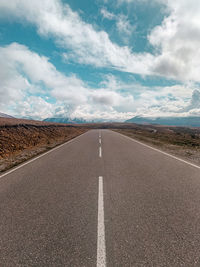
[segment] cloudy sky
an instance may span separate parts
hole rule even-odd
[[[61,117],[82,118],[88,120],[98,119],[123,121],[134,116],[189,116],[200,115],[200,0],[194,0],[61,0],[0,0],[0,111],[19,117],[30,117],[36,119],[43,119],[49,117]]]

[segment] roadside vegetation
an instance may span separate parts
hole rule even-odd
[[[188,160],[197,164],[200,164],[200,128],[177,127],[173,126],[146,125],[129,124],[131,125],[118,125],[114,130],[120,133],[148,144],[167,152],[173,154],[182,158]]]
[[[35,121],[22,120],[12,119],[0,119],[0,172],[4,171],[35,156],[69,140],[87,131],[87,128],[79,127],[74,125],[58,124],[47,123]]]
[[[120,133],[148,144],[167,152],[191,161],[200,165],[200,128],[175,127],[171,126],[149,125],[142,125],[131,123],[108,123],[86,124],[70,124],[52,123],[36,121],[22,120],[16,119],[0,118],[0,173],[39,154],[44,152],[75,137],[91,129],[109,129]]]

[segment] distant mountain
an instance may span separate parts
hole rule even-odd
[[[130,123],[145,124],[155,124],[166,125],[177,126],[200,127],[200,117],[155,117],[157,118],[144,117],[136,116],[124,122]]]
[[[50,122],[63,123],[72,124],[76,124],[87,123],[85,120],[81,119],[73,118],[75,119],[67,118],[47,118],[42,121]]]
[[[0,112],[0,117],[7,118],[15,118],[11,116]]]

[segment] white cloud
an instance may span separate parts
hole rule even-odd
[[[99,104],[105,106],[117,107],[122,108],[126,105],[134,105],[134,101],[133,96],[129,95],[125,96],[120,95],[119,93],[115,91],[111,91],[106,88],[107,89],[102,89],[94,91],[91,93],[91,97],[92,101],[94,101],[95,104]]]
[[[136,27],[132,25],[131,24],[127,16],[123,14],[116,14],[109,12],[106,8],[102,8],[101,11],[101,15],[102,13],[103,18],[110,20],[114,20],[116,24],[116,28],[123,40],[127,43],[128,41],[128,39],[133,32],[135,31]]]
[[[111,90],[119,90],[125,85],[123,84],[122,84],[120,80],[115,76],[111,74],[106,74],[106,76],[105,74],[103,78],[105,79],[101,82],[101,87],[104,88],[109,88]]]
[[[15,107],[14,111],[16,112],[18,116],[23,117],[39,119],[43,119],[48,117],[52,117],[54,113],[55,108],[52,104],[47,102],[46,100],[41,97],[37,96],[29,96],[31,97],[27,97],[24,99],[19,101]]]
[[[117,4],[120,5],[125,3],[126,4],[138,3],[142,4],[146,3],[151,4],[153,2],[158,2],[163,0],[151,0],[153,1],[145,0],[117,0]]]
[[[180,110],[180,112],[188,112],[190,114],[196,114],[200,115],[200,90],[195,89],[192,94],[191,100],[190,101],[187,106]]]
[[[7,16],[31,23],[36,25],[39,34],[43,36],[49,36],[54,37],[57,43],[68,50],[64,55],[67,59],[73,60],[81,64],[91,64],[97,67],[106,67],[115,68],[122,71],[136,73],[143,75],[158,75],[183,81],[193,80],[199,82],[200,78],[199,74],[200,70],[200,22],[199,18],[200,10],[200,2],[193,0],[190,1],[186,0],[154,0],[154,2],[159,2],[166,6],[168,13],[160,26],[155,27],[149,35],[149,41],[155,48],[155,54],[145,53],[133,53],[129,47],[125,46],[120,46],[112,42],[105,31],[96,31],[93,26],[83,21],[77,12],[72,11],[69,5],[64,4],[59,0],[37,0],[33,1],[29,0],[17,0],[13,1],[1,0],[0,5],[1,16]],[[128,35],[132,29],[128,20],[119,16],[117,24],[119,29]],[[106,17],[111,19],[114,15],[103,8],[102,13]],[[122,0],[128,2],[135,2],[130,0]]]
[[[125,3],[131,3],[136,1],[134,0],[118,0],[116,1],[120,4]],[[137,0],[137,1],[138,1],[139,0]]]
[[[38,119],[43,119],[47,117],[62,116],[80,117],[86,119],[124,120],[136,115],[155,116],[161,116],[200,115],[199,93],[200,88],[191,83],[187,85],[179,85],[164,87],[145,87],[135,83],[126,83],[112,75],[108,75],[104,76],[104,80],[99,84],[99,88],[94,88],[90,87],[84,82],[74,75],[67,76],[61,73],[49,62],[48,58],[39,55],[31,51],[25,46],[14,43],[8,46],[0,47],[0,62],[4,64],[4,68],[0,68],[0,92],[1,96],[0,101],[0,109],[6,112],[13,111],[12,115],[18,114],[18,116],[31,117]]]
[[[115,14],[112,13],[107,10],[108,9],[102,8],[100,11],[103,17],[104,18],[110,20],[112,20],[116,18]]]
[[[119,112],[112,108],[106,109],[105,108],[100,110],[100,109],[98,110],[91,106],[86,106],[82,107],[78,107],[74,113],[73,112],[74,117],[76,117],[83,118],[89,120],[102,121],[123,121],[129,118],[134,116],[134,113],[132,112]]]
[[[138,3],[142,4],[146,3],[147,4],[160,3],[164,4],[167,2],[164,0],[151,0],[153,1],[147,0],[117,0],[117,3],[120,4],[126,3],[127,4]]]
[[[199,77],[200,67],[199,63],[200,61],[200,22],[199,18],[200,10],[200,2],[195,0],[188,1],[186,0],[181,0],[173,1],[171,0],[165,1],[159,0],[167,6],[169,14],[163,21],[161,25],[154,28],[149,37],[150,43],[160,51],[157,57],[155,63],[153,70],[156,74],[159,74],[166,77],[178,79],[183,81],[186,80],[200,81],[200,75]]]
[[[38,119],[42,119],[53,116],[69,116],[73,117],[77,114],[86,109],[93,110],[93,116],[99,116],[98,114],[102,112],[109,114],[110,112],[114,115],[118,114],[116,108],[121,109],[125,104],[134,105],[134,98],[129,94],[121,94],[119,90],[108,87],[110,83],[102,83],[103,87],[98,89],[89,87],[86,83],[74,75],[67,76],[57,71],[54,65],[49,62],[48,58],[39,55],[29,50],[26,46],[15,43],[4,47],[0,47],[0,63],[5,65],[0,70],[0,75],[1,81],[0,92],[1,96],[0,101],[0,109],[7,112],[12,109],[13,115],[17,114],[24,117],[32,117]],[[84,114],[84,118],[87,119],[88,114]]]
[[[194,89],[194,85],[173,85],[175,86],[155,87],[154,88],[142,87],[140,89],[140,97],[135,100],[136,110],[135,115],[140,116],[148,116],[152,117],[161,116],[176,116],[189,115],[189,113],[182,114],[184,109],[188,106],[191,100]]]
[[[195,0],[187,1],[189,0],[155,0],[151,1],[141,0],[118,0],[119,3],[143,3],[147,4],[158,3],[166,7],[166,14],[162,24],[155,27],[148,36],[149,40],[155,49],[154,57],[151,57],[152,62],[148,64],[148,68],[147,72],[151,74],[158,75],[182,81],[194,81],[199,82],[200,78],[199,74],[200,70],[200,22],[199,18],[200,10],[200,2]]]
[[[96,31],[93,26],[84,22],[81,18],[78,13],[74,12],[67,4],[63,4],[60,0],[42,0],[44,1],[37,0],[33,1],[29,0],[17,0],[10,2],[4,0],[0,0],[0,6],[1,16],[10,16],[15,17],[19,20],[25,20],[36,25],[39,34],[45,36],[53,36],[58,44],[68,49],[67,55],[65,54],[67,58],[83,64],[91,64],[98,67],[108,67],[130,72],[139,73],[144,75],[149,73],[149,70],[152,63],[153,56],[149,54],[133,54],[127,46],[122,47],[110,41],[108,34],[104,31]],[[126,30],[127,32],[127,26],[124,26]]]
[[[57,43],[68,49],[65,55],[68,60],[74,60],[84,64],[91,64],[98,67],[109,67],[118,69],[122,71],[144,74],[159,75],[180,80],[184,82],[189,81],[200,82],[200,22],[199,18],[200,10],[200,4],[195,0],[180,0],[174,1],[154,0],[162,2],[167,7],[168,13],[160,26],[155,27],[149,35],[149,40],[155,49],[155,54],[144,53],[136,54],[131,52],[130,48],[120,46],[111,42],[107,33],[103,31],[96,31],[93,26],[84,22],[78,14],[58,0],[46,0],[40,1],[20,0],[10,1],[0,0],[0,6],[1,16],[9,15],[13,18],[35,24],[40,35],[54,37]],[[20,114],[28,115],[33,113],[37,116],[45,117],[55,113],[66,114],[70,109],[70,114],[74,116],[82,114],[84,118],[104,116],[115,118],[137,115],[154,115],[178,114],[185,109],[184,114],[199,114],[198,104],[194,104],[193,98],[198,98],[193,91],[200,88],[193,86],[189,87],[185,85],[151,89],[133,86],[133,90],[138,90],[138,98],[133,99],[131,95],[131,85],[124,84],[112,76],[108,76],[99,89],[91,88],[74,75],[67,76],[57,71],[47,58],[31,52],[27,47],[15,44],[0,48],[0,60],[5,68],[0,68],[0,109],[5,110],[9,106],[17,111],[17,103],[21,105],[22,109]],[[55,99],[56,103],[47,102],[46,94]],[[39,90],[45,96],[35,97]],[[123,22],[119,27],[130,29]],[[127,94],[122,94],[120,90],[126,88]],[[28,101],[23,105],[24,100]]]
[[[116,23],[119,32],[123,34],[126,34],[126,36],[130,36],[133,32],[135,29],[135,27],[131,25],[129,20],[128,20],[127,16],[123,15],[119,15],[121,16],[118,16],[117,23],[117,25]]]
[[[17,100],[19,96],[19,98],[25,97],[27,93],[32,94],[37,93],[39,87],[40,94],[45,93],[51,92],[52,96],[58,94],[56,98],[59,98],[59,92],[63,92],[63,98],[66,102],[68,101],[72,104],[78,104],[82,102],[84,97],[83,96],[86,89],[83,82],[75,76],[66,76],[61,73],[57,71],[53,64],[49,62],[48,58],[39,55],[31,51],[25,46],[14,43],[8,46],[0,48],[0,56],[1,62],[5,62],[4,68],[1,68],[0,73],[1,80],[2,84],[1,88],[2,92],[2,97],[7,99],[8,101]],[[79,91],[79,97],[75,97],[75,91]]]

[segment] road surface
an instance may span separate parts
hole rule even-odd
[[[200,266],[200,169],[184,162],[143,145],[119,134],[108,130],[92,130],[30,162],[0,177],[0,266],[96,266],[100,267],[125,266],[155,266],[162,267],[184,266],[188,267]]]

